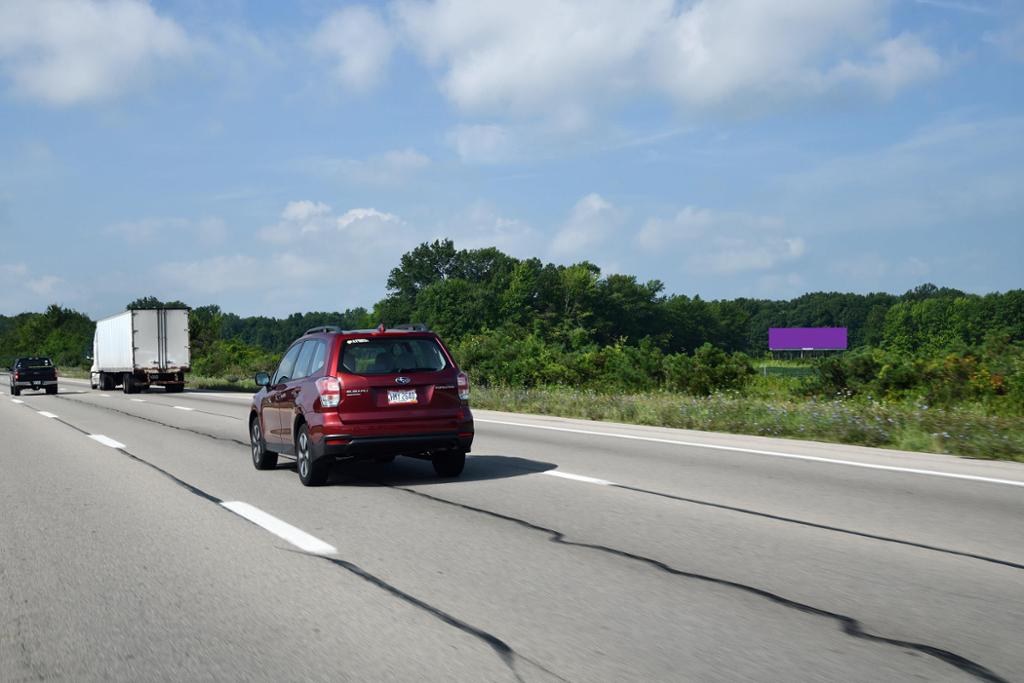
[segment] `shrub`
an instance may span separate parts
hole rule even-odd
[[[748,356],[738,352],[730,354],[706,342],[691,357],[684,354],[673,354],[665,357],[663,365],[666,386],[670,389],[696,395],[708,395],[718,390],[738,390],[745,386],[755,372]]]

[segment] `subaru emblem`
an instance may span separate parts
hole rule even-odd
[[[400,376],[395,379],[396,383],[404,385],[409,384],[411,381],[410,377]]]

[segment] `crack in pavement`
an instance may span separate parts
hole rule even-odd
[[[249,442],[229,437],[224,437],[184,427],[163,422],[155,419],[142,416],[126,411],[104,405],[68,398],[57,393],[56,398],[99,410],[112,412],[161,426],[167,428],[185,432],[224,442],[237,444],[249,447]]]
[[[852,617],[801,603],[763,589],[724,579],[677,569],[659,560],[603,545],[566,540],[562,532],[507,515],[438,497],[419,491],[378,481],[377,484],[447,505],[511,522],[530,529],[548,534],[554,543],[599,551],[646,564],[673,575],[731,588],[754,595],[794,610],[835,620],[849,636],[873,642],[910,649],[931,656],[981,680],[1003,683],[1007,680],[982,665],[950,651],[925,644],[884,637],[865,631],[859,621]],[[722,508],[836,531],[984,560],[1020,568],[1016,564],[961,552],[875,536],[723,505],[683,498],[628,486],[615,484],[618,488],[676,499],[686,502]],[[464,623],[402,591],[348,561],[317,555],[392,593],[457,628]],[[471,634],[484,640],[508,665],[518,680],[522,680],[503,648],[551,675],[565,680],[536,662],[514,652],[506,643],[483,631],[475,630]],[[164,423],[113,408],[65,398],[74,402],[122,414],[173,429],[247,446],[245,442]],[[153,464],[123,449],[117,449],[125,455],[158,471],[196,495],[217,503],[221,501]],[[88,433],[58,417],[58,421],[83,433]]]
[[[660,497],[686,503],[760,517],[793,524],[885,542],[982,561],[1015,569],[1024,569],[1024,564],[958,550],[843,528],[724,504],[679,496],[663,492],[611,482],[610,487],[633,492]],[[62,397],[58,393],[57,397],[83,405],[117,413],[169,428],[190,433],[225,442],[238,444],[248,447],[249,443],[241,440],[218,436],[189,428],[173,425],[108,406]],[[533,471],[526,468],[520,468],[524,471]]]
[[[486,643],[505,663],[519,682],[523,680],[516,666],[519,661],[528,663],[545,673],[561,681],[569,681],[538,662],[518,652],[502,640],[490,633],[463,621],[442,610],[419,599],[386,582],[355,564],[339,558],[322,555],[317,555],[289,549],[290,551],[324,560],[353,574],[404,601],[427,612],[438,619]]]
[[[510,522],[528,529],[548,534],[552,543],[598,551],[645,564],[672,575],[730,588],[759,597],[784,607],[804,613],[833,619],[839,623],[844,633],[852,637],[895,647],[910,649],[936,658],[978,679],[995,683],[1009,683],[1005,679],[982,665],[953,652],[926,644],[884,637],[865,631],[859,620],[852,617],[801,603],[763,589],[729,580],[678,569],[659,560],[603,545],[567,540],[562,532],[511,516],[443,498],[416,490],[377,481],[379,485],[447,505]]]
[[[670,499],[686,503],[730,511],[839,533],[886,542],[978,560],[1017,569],[1024,569],[1024,564],[1017,563],[968,552],[936,546],[827,525],[719,503],[694,499],[612,482],[608,487]]]
[[[490,633],[466,622],[398,588],[352,562],[336,557],[286,549],[287,551],[310,557],[324,560],[351,573],[398,598],[407,604],[424,611],[444,623],[482,641],[494,651],[508,668],[517,681],[524,682],[516,663],[524,662],[561,681],[568,681],[536,661],[518,652],[504,641]],[[115,450],[133,461],[149,467],[190,493],[218,506],[223,511],[222,499],[181,479],[167,470],[123,448],[115,448]],[[59,417],[56,421],[88,437],[89,432]],[[104,407],[103,409],[124,412]]]

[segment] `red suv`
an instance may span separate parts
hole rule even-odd
[[[253,462],[257,470],[276,468],[278,454],[294,455],[301,483],[308,486],[325,484],[335,461],[356,459],[392,460],[396,454],[430,459],[438,476],[453,477],[461,474],[474,437],[473,418],[468,404],[469,382],[439,338],[422,325],[403,325],[392,328],[381,326],[374,330],[341,330],[335,327],[314,327],[290,346],[273,376],[260,372],[255,377],[261,389],[254,395],[248,420]]]

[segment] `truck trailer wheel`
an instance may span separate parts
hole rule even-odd
[[[184,384],[169,384],[164,386],[165,392],[172,393],[178,393],[184,391]]]
[[[123,379],[123,392],[126,394],[131,394],[138,393],[139,389],[138,385],[137,385],[133,374],[129,373],[125,373]]]

